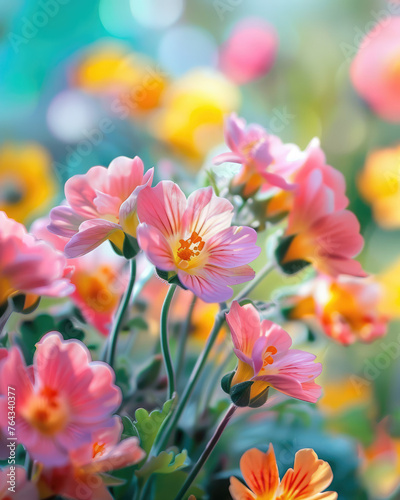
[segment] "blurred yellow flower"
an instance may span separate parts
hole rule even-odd
[[[51,202],[57,191],[57,184],[52,169],[50,156],[46,149],[39,144],[33,142],[20,144],[4,144],[0,149],[0,211],[4,211],[9,217],[19,222],[23,223],[49,208]]]
[[[323,385],[323,396],[318,403],[319,408],[327,414],[340,414],[356,407],[370,407],[372,403],[372,387],[367,384],[357,384],[351,377],[330,381],[326,381]]]
[[[359,177],[358,182],[360,192],[367,202],[371,204],[374,218],[379,225],[385,228],[395,228],[400,227],[400,146],[384,149],[375,151],[370,154],[367,159],[363,170]]]
[[[238,88],[221,74],[212,70],[199,68],[188,73],[172,84],[166,93],[163,107],[153,121],[153,129],[156,136],[166,143],[176,152],[195,162],[201,161],[210,150],[223,140],[223,121],[225,115],[238,109],[240,101],[240,94]]]
[[[73,83],[78,87],[93,94],[108,94],[117,98],[112,104],[112,111],[124,118],[128,116],[146,113],[158,107],[168,83],[168,79],[162,70],[151,60],[139,54],[133,53],[123,44],[115,42],[102,42],[91,47],[74,70],[73,77]]]
[[[400,260],[397,260],[385,270],[377,276],[377,281],[381,284],[383,291],[382,298],[379,304],[379,308],[382,314],[395,318],[400,318]]]

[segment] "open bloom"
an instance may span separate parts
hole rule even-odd
[[[70,298],[79,309],[87,322],[95,327],[102,335],[108,335],[120,298],[127,286],[128,276],[125,267],[126,261],[120,257],[108,246],[100,246],[88,254],[75,259],[67,260],[67,265],[71,266],[72,270],[69,275],[69,279],[75,287],[75,291],[71,294]],[[48,218],[43,218],[35,221],[31,230],[35,236],[46,241],[51,244],[58,250],[63,251],[69,239],[62,237],[47,230]]]
[[[361,251],[363,244],[363,237],[359,234],[360,226],[355,215],[350,211],[338,208],[335,202],[335,192],[329,185],[325,184],[324,177],[319,169],[313,169],[297,188],[284,239],[278,248],[277,253],[278,262],[285,272],[292,273],[311,263],[319,272],[333,276],[344,274],[356,276],[366,276],[359,262],[352,259]]]
[[[65,276],[65,270],[66,260],[64,256],[46,243],[38,240],[27,232],[23,225],[7,217],[4,212],[0,212],[0,306],[10,297],[21,293],[29,295],[30,302],[34,303],[40,295],[55,296],[65,296],[72,292],[74,288]]]
[[[276,31],[272,26],[260,19],[248,19],[240,22],[236,25],[232,34],[222,47],[220,53],[220,66],[223,72],[236,83],[241,84],[247,83],[264,75],[269,72],[275,62],[278,45],[278,39]]]
[[[138,203],[138,214],[141,223],[137,230],[139,243],[148,258],[158,269],[176,274],[183,285],[206,302],[221,302],[229,299],[233,293],[229,286],[252,280],[255,272],[247,264],[256,258],[261,250],[256,245],[257,233],[251,228],[230,226],[233,215],[233,205],[227,200],[216,196],[211,187],[197,190],[187,199],[178,186],[171,181],[162,181],[154,188],[146,188],[140,193]]]
[[[351,76],[353,84],[358,93],[366,100],[375,113],[384,119],[393,122],[400,122],[400,17],[393,16],[378,23],[365,37],[352,63],[351,70]],[[371,73],[371,68],[375,69]]]
[[[77,257],[85,254],[97,247],[108,239],[122,251],[125,235],[136,238],[136,230],[138,223],[136,210],[138,192],[152,182],[153,174],[153,168],[143,175],[144,169],[143,163],[139,157],[132,159],[125,157],[118,157],[112,161],[108,168],[99,166],[93,167],[84,175],[75,175],[66,182],[65,187],[66,205],[58,206],[51,211],[49,230],[59,235],[70,239],[65,248],[65,255],[69,258]]]
[[[27,479],[26,470],[20,466],[14,466],[12,467],[7,467],[3,469],[0,468],[0,500],[39,500],[39,494],[35,485]],[[15,476],[15,484],[13,492],[9,490],[10,486],[9,481],[14,480]]]
[[[115,416],[111,427],[97,430],[93,435],[91,442],[87,443],[70,453],[68,466],[58,468],[46,468],[41,476],[41,487],[53,493],[68,498],[80,500],[112,500],[113,496],[109,492],[107,488],[113,481],[106,473],[136,464],[145,458],[145,453],[139,446],[139,438],[133,437],[120,441],[122,432],[122,424],[120,418]],[[107,479],[107,486],[103,481],[102,476]]]
[[[322,364],[314,362],[316,356],[307,352],[295,349],[290,349],[292,341],[288,333],[283,330],[280,326],[268,320],[261,321],[255,306],[248,304],[241,307],[238,302],[234,301],[226,318],[231,333],[234,346],[234,352],[238,359],[238,367],[231,381],[231,389],[237,384],[251,381],[250,402],[258,399],[270,386],[289,396],[302,400],[315,403],[321,395],[321,387],[313,381],[322,372]]]
[[[342,344],[348,345],[358,341],[371,342],[385,335],[389,317],[381,313],[379,308],[383,294],[383,288],[376,280],[349,276],[341,276],[334,278],[327,276],[320,276],[299,290],[299,295],[294,298],[294,303],[288,316],[293,319],[316,319],[321,329],[330,337]]]
[[[231,152],[221,154],[214,158],[214,163],[218,165],[225,162],[238,163],[242,165],[240,171],[232,181],[232,186],[235,190],[239,189],[244,197],[248,197],[255,193],[259,188],[267,183],[269,187],[273,186],[285,189],[294,189],[294,185],[287,180],[293,172],[301,166],[304,161],[304,155],[296,145],[283,143],[278,137],[268,133],[264,128],[256,124],[246,126],[246,122],[232,113],[225,121],[225,140]]]
[[[32,458],[50,466],[60,466],[67,463],[69,452],[91,442],[93,433],[99,429],[112,425],[112,415],[120,404],[121,396],[119,388],[114,385],[114,373],[108,365],[100,362],[91,362],[89,351],[81,342],[74,340],[64,341],[58,332],[50,332],[43,337],[37,345],[32,367],[26,367],[19,349],[15,347],[11,349],[6,359],[0,366],[0,425],[5,433],[7,429],[7,391],[10,386],[14,388],[16,395],[16,433],[20,443],[24,445]]]
[[[280,483],[274,450],[271,444],[266,454],[255,448],[249,450],[243,454],[240,463],[241,471],[248,487],[233,476],[230,480],[230,490],[233,500],[336,500],[338,496],[335,492],[322,492],[332,483],[333,475],[330,465],[326,462],[319,459],[313,449],[303,449],[297,452],[295,456],[294,468],[288,470]]]

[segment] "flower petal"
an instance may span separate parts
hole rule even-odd
[[[279,474],[274,451],[272,444],[271,444],[267,453],[264,453],[255,448],[251,449],[244,453],[240,461],[240,467],[244,478],[248,486],[254,493],[257,498],[261,496],[263,500],[274,500],[279,484]]]
[[[260,320],[258,312],[253,305],[249,304],[241,307],[238,302],[234,301],[231,306],[229,313],[226,315],[226,319],[231,332],[233,344],[234,344],[235,348],[243,352],[246,356],[251,357],[254,345],[257,340],[260,336]]]
[[[143,223],[138,226],[137,235],[139,246],[145,253],[150,262],[158,268],[165,271],[171,271],[176,268],[173,255],[172,250],[162,232],[155,227]]]
[[[93,219],[83,223],[80,227],[79,232],[72,237],[65,247],[64,252],[67,258],[75,258],[86,254],[97,247],[112,236],[118,231],[120,232],[122,237],[123,237],[122,229],[120,225],[103,219]]]

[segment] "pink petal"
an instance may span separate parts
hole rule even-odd
[[[165,271],[171,271],[176,268],[171,247],[162,233],[155,227],[144,224],[140,224],[137,230],[137,235],[139,246],[145,253],[150,262],[158,268]]]
[[[82,215],[77,214],[71,207],[62,205],[52,209],[50,213],[50,223],[48,227],[49,231],[63,237],[70,238],[78,231],[81,224],[85,219]]]
[[[234,346],[248,357],[252,357],[253,348],[257,340],[260,336],[260,320],[258,312],[250,303],[244,306],[240,306],[238,302],[234,301],[231,306],[230,310],[226,317],[227,322],[230,329]]]
[[[234,153],[228,152],[229,153],[224,153],[220,154],[213,158],[213,164],[216,165],[221,165],[221,164],[226,162],[233,163],[241,163],[243,162],[243,158],[241,156]]]
[[[75,175],[68,180],[65,185],[65,193],[68,203],[76,214],[80,215],[86,218],[95,218],[99,215],[96,207],[94,201],[97,195],[96,190],[106,192],[105,187],[107,184],[107,170],[105,167],[97,166],[91,168],[85,175]]]
[[[82,256],[96,248],[110,237],[115,231],[122,231],[121,225],[101,219],[93,219],[85,222],[81,226],[79,232],[72,237],[65,247],[64,251],[67,258],[74,258]]]
[[[127,220],[133,213],[137,212],[137,208],[138,196],[141,191],[152,183],[154,173],[154,169],[152,168],[148,171],[147,171],[142,180],[143,184],[135,188],[133,192],[130,195],[122,204],[119,211],[119,218],[121,226],[124,227]]]
[[[109,186],[109,194],[116,197],[120,198],[121,201],[126,200],[137,187],[143,183],[143,178],[144,166],[142,160],[137,156],[133,159],[121,156],[114,159],[110,164],[108,168]]]

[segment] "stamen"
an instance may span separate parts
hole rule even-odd
[[[182,260],[186,261],[190,261],[193,256],[198,256],[205,245],[205,243],[199,235],[195,232],[193,232],[190,237],[186,240],[182,239],[179,241],[181,245],[177,252],[178,257]]]
[[[277,350],[275,346],[268,346],[264,354],[264,358],[263,365],[264,367],[268,365],[272,365],[274,361],[272,356],[276,354],[277,354]]]

